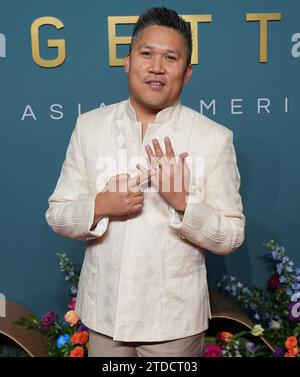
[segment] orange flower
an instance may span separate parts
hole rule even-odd
[[[287,349],[289,349],[296,346],[297,344],[297,338],[295,336],[291,336],[287,338],[285,342],[285,345]]]
[[[82,331],[84,332],[75,332],[71,338],[72,339],[70,339],[73,345],[79,344],[82,345],[86,343],[88,339],[89,335],[87,331]]]
[[[298,347],[292,347],[287,350],[289,351],[285,353],[284,357],[294,357],[298,354],[299,350]]]
[[[74,350],[71,351],[70,356],[71,357],[83,357],[84,355],[84,351],[82,347],[81,346],[77,346]]]
[[[80,319],[77,314],[76,314],[74,310],[71,310],[67,312],[64,317],[65,321],[69,323],[72,326],[76,325],[79,321]]]
[[[226,332],[222,331],[224,332],[219,332],[217,335],[217,337],[218,341],[219,341],[224,344],[228,344],[231,343],[231,342],[233,338],[233,334],[229,332]]]

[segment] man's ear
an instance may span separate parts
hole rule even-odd
[[[130,53],[128,52],[125,57],[124,62],[124,72],[128,74],[130,66]]]
[[[184,84],[187,84],[190,79],[190,78],[192,74],[192,66],[193,65],[189,64],[186,69],[184,76]]]

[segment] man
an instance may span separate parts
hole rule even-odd
[[[191,63],[192,43],[190,26],[174,11],[164,8],[152,8],[142,15],[135,26],[129,53],[125,59],[125,71],[128,75],[130,96],[128,100],[86,113],[79,117],[69,145],[59,180],[49,203],[46,219],[55,232],[66,237],[88,241],[80,279],[76,311],[90,331],[90,356],[200,356],[204,333],[207,328],[210,314],[205,263],[205,250],[223,255],[233,251],[242,244],[244,237],[244,219],[241,199],[239,193],[240,177],[237,169],[231,131],[181,104],[179,98],[182,88],[190,79],[192,72]]]

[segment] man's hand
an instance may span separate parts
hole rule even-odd
[[[151,179],[151,172],[146,172],[132,178],[127,173],[116,175],[110,178],[103,191],[97,194],[95,199],[94,216],[94,220],[91,229],[93,229],[101,218],[108,216],[120,217],[123,216],[136,214],[142,210],[144,201],[144,194],[143,190],[139,185],[148,180]]]
[[[185,160],[188,154],[187,152],[181,153],[177,164],[175,154],[169,137],[164,137],[165,149],[165,155],[163,152],[157,139],[152,140],[154,151],[154,153],[150,145],[146,145],[145,149],[148,156],[150,166],[148,170],[137,164],[137,168],[144,174],[151,174],[151,181],[165,201],[175,209],[179,211],[184,211],[186,207],[187,198],[189,194],[188,187],[190,176],[190,171]]]

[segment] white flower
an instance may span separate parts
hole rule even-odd
[[[269,323],[269,328],[272,329],[276,330],[280,328],[281,326],[281,324],[279,322],[272,319]]]
[[[263,334],[264,330],[260,324],[257,324],[252,328],[251,333],[253,336],[261,336]]]

